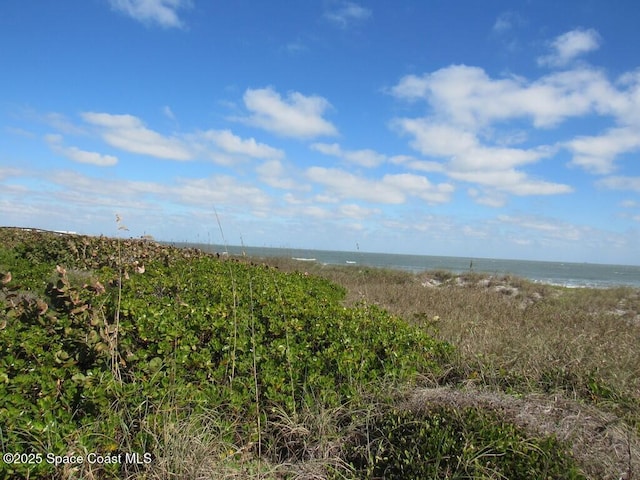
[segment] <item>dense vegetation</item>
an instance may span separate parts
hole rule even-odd
[[[553,435],[534,431],[481,404],[421,403],[419,408],[407,401],[408,391],[440,383],[462,384],[471,373],[459,364],[460,352],[436,333],[431,323],[407,321],[368,301],[351,302],[346,289],[318,274],[287,270],[241,258],[221,258],[191,249],[177,249],[146,240],[79,236],[0,228],[0,440],[3,452],[26,454],[33,464],[0,462],[0,475],[9,478],[458,478],[584,478],[564,444]],[[55,466],[35,455],[53,454],[70,460],[94,452],[103,460]],[[122,454],[139,452],[141,463],[124,462]]]

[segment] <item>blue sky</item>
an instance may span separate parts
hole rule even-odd
[[[640,264],[640,85],[640,8],[635,1],[442,0],[376,1],[61,0],[54,2],[3,0],[0,9],[0,224],[117,235],[116,214],[121,216],[130,236],[151,235],[160,240],[223,243],[220,224],[227,244],[445,255],[631,264]]]

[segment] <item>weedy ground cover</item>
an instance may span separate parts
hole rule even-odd
[[[296,273],[285,274],[264,266],[252,266],[236,260],[221,261],[210,255],[128,240],[60,236],[36,232],[4,231],[3,273],[13,272],[2,288],[1,378],[0,389],[3,446],[19,452],[43,451],[77,455],[90,451],[110,452],[155,450],[154,441],[161,437],[168,417],[179,423],[186,417],[223,409],[227,418],[241,418],[228,442],[239,436],[259,452],[274,443],[262,434],[274,408],[293,416],[310,402],[328,409],[356,400],[362,390],[373,390],[385,383],[411,381],[419,371],[438,371],[441,358],[447,357],[451,348],[375,306],[345,307],[341,303],[345,290],[323,279]],[[49,475],[53,469],[45,462],[33,467],[20,464],[2,465],[9,474]],[[122,475],[122,464],[96,467],[104,475]]]
[[[456,347],[446,378],[438,379],[438,386],[448,386],[447,394],[436,388],[437,395],[419,395],[423,402],[436,402],[458,407],[469,406],[496,407],[517,423],[526,415],[526,426],[531,431],[554,432],[558,437],[571,442],[573,452],[590,478],[634,478],[640,471],[640,290],[624,287],[603,289],[581,288],[574,289],[536,283],[508,276],[484,275],[472,272],[456,275],[446,272],[424,272],[417,274],[373,268],[335,266],[314,264],[302,266],[309,272],[335,281],[347,289],[346,304],[354,304],[366,300],[421,327],[435,338],[446,341]],[[300,264],[290,260],[274,259],[274,264],[284,271],[300,269]]]
[[[399,272],[327,269],[309,263],[302,272],[285,262],[272,266],[242,258],[217,258],[194,249],[177,249],[143,240],[74,236],[0,228],[0,272],[3,278],[0,296],[0,436],[3,452],[85,455],[92,451],[114,456],[126,452],[152,453],[152,461],[145,464],[114,464],[49,465],[0,464],[0,474],[13,478],[368,478],[387,471],[387,478],[422,478],[428,471],[440,478],[578,478],[593,471],[575,463],[575,452],[551,430],[541,431],[479,404],[406,401],[408,393],[436,385],[490,387],[521,396],[532,390],[574,392],[576,398],[598,404],[606,400],[619,420],[637,428],[633,375],[622,376],[613,368],[581,369],[593,360],[584,356],[579,364],[551,349],[546,352],[557,361],[547,368],[528,355],[508,365],[488,333],[479,336],[481,348],[471,349],[472,338],[492,324],[472,326],[475,332],[464,337],[467,327],[446,329],[444,324],[479,322],[483,314],[497,322],[497,305],[516,322],[521,313],[541,307],[534,290],[508,306],[517,295],[477,293],[469,284],[485,280],[474,277],[451,292],[428,288]],[[597,310],[584,309],[583,324],[612,302],[602,298]],[[634,368],[630,355],[620,353],[616,361],[625,360],[624,368]],[[540,316],[531,314],[522,325],[535,325]],[[456,279],[440,272],[439,281],[452,283]],[[627,296],[625,309],[635,308],[633,296]],[[562,296],[539,294],[562,304]],[[557,310],[543,303],[546,314]],[[437,405],[437,410],[424,410],[427,404]],[[559,321],[551,314],[546,323]]]

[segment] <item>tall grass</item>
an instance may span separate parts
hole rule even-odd
[[[509,276],[490,276],[473,273],[456,275],[445,272],[426,272],[418,274],[374,268],[306,265],[306,271],[326,277],[347,288],[346,304],[353,305],[363,301],[375,304],[418,325],[437,338],[452,343],[457,349],[446,375],[436,382],[441,386],[448,386],[448,390],[433,390],[429,400],[421,393],[421,403],[430,402],[462,408],[471,404],[485,408],[492,405],[509,414],[512,421],[521,421],[520,414],[529,412],[525,427],[533,431],[550,432],[571,442],[575,456],[580,459],[589,478],[636,478],[640,470],[640,290],[624,287],[603,289],[581,288],[573,289],[535,283]],[[301,268],[298,264],[285,259],[262,259],[286,271]]]
[[[366,300],[426,329],[434,335],[456,346],[461,364],[468,371],[465,379],[476,383],[499,382],[506,376],[521,382],[521,388],[536,389],[573,388],[565,383],[572,375],[600,380],[620,393],[636,399],[640,398],[640,356],[637,349],[640,344],[640,290],[625,287],[605,289],[578,288],[574,289],[534,283],[508,276],[496,277],[472,273],[458,276],[441,272],[427,272],[419,274],[372,268],[305,265],[306,271],[326,277],[348,289],[346,304],[352,305],[363,301],[362,292],[366,289]],[[281,259],[272,263],[285,271],[300,267],[293,262]],[[430,286],[432,278],[442,282],[439,286]]]

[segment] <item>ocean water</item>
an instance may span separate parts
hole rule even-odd
[[[443,270],[460,273],[472,271],[494,275],[511,275],[528,279],[537,282],[573,287],[592,287],[603,288],[617,286],[628,286],[640,288],[640,266],[560,262],[533,261],[436,256],[337,251],[296,249],[283,248],[230,246],[226,248],[219,246],[200,244],[187,244],[190,246],[213,252],[222,252],[227,250],[230,255],[245,255],[253,257],[280,257],[298,259],[301,263],[315,261],[322,264],[363,266],[388,268],[409,271],[416,273],[424,271]],[[184,243],[177,246],[186,246]]]

